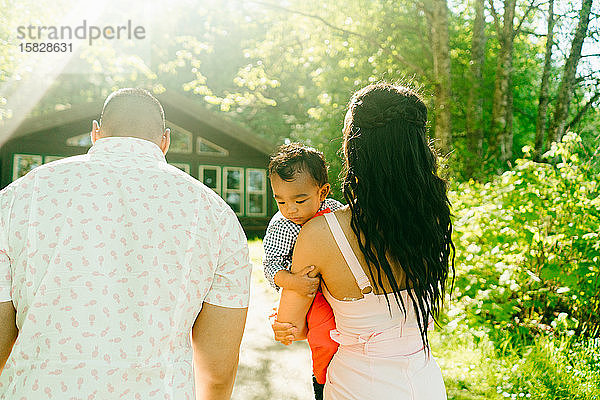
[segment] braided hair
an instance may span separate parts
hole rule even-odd
[[[426,136],[427,108],[416,92],[405,87],[384,83],[366,86],[354,94],[349,103],[345,121],[343,150],[345,159],[342,188],[343,194],[351,210],[351,227],[358,240],[359,247],[368,264],[368,270],[375,289],[384,292],[383,275],[388,282],[398,306],[406,313],[407,309],[399,293],[403,284],[413,305],[424,346],[428,349],[427,327],[430,315],[437,320],[443,301],[450,265],[454,274],[454,247],[451,237],[450,205],[446,192],[446,182],[437,175],[436,153],[430,146]],[[398,268],[404,273],[406,281],[399,283],[396,279]]]

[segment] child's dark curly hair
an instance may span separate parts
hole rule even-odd
[[[323,153],[311,147],[298,143],[291,143],[280,146],[277,151],[271,156],[268,168],[270,177],[277,175],[284,181],[293,181],[297,173],[307,171],[320,187],[328,182],[328,168]]]

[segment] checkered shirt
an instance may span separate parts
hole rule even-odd
[[[301,226],[287,219],[278,211],[270,221],[263,242],[264,250],[265,254],[263,264],[265,276],[269,282],[276,290],[281,289],[274,283],[274,278],[277,272],[281,270],[288,270],[291,268],[293,251]],[[333,212],[344,206],[336,200],[328,198],[323,201],[318,211],[328,208]]]

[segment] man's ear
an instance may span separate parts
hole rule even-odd
[[[165,156],[170,146],[170,130],[168,127],[161,138],[161,142],[159,146],[162,151]]]
[[[92,143],[93,144],[101,137],[100,132],[100,127],[99,123],[95,120],[93,120],[92,125],[92,129],[90,134]]]
[[[331,187],[329,183],[326,183],[320,188],[319,193],[319,197],[320,201],[324,201],[327,197],[330,192]]]

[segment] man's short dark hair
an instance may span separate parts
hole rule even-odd
[[[298,173],[307,171],[320,187],[328,182],[327,165],[323,153],[311,147],[306,146],[300,143],[292,143],[280,146],[277,151],[271,156],[268,168],[270,178],[276,173],[283,181],[293,181]]]
[[[146,90],[138,88],[124,88],[111,93],[105,101],[100,120],[101,129],[103,134],[107,136],[125,136],[142,138],[147,139],[158,139],[165,132],[165,118],[164,111],[160,103],[151,93]]]

